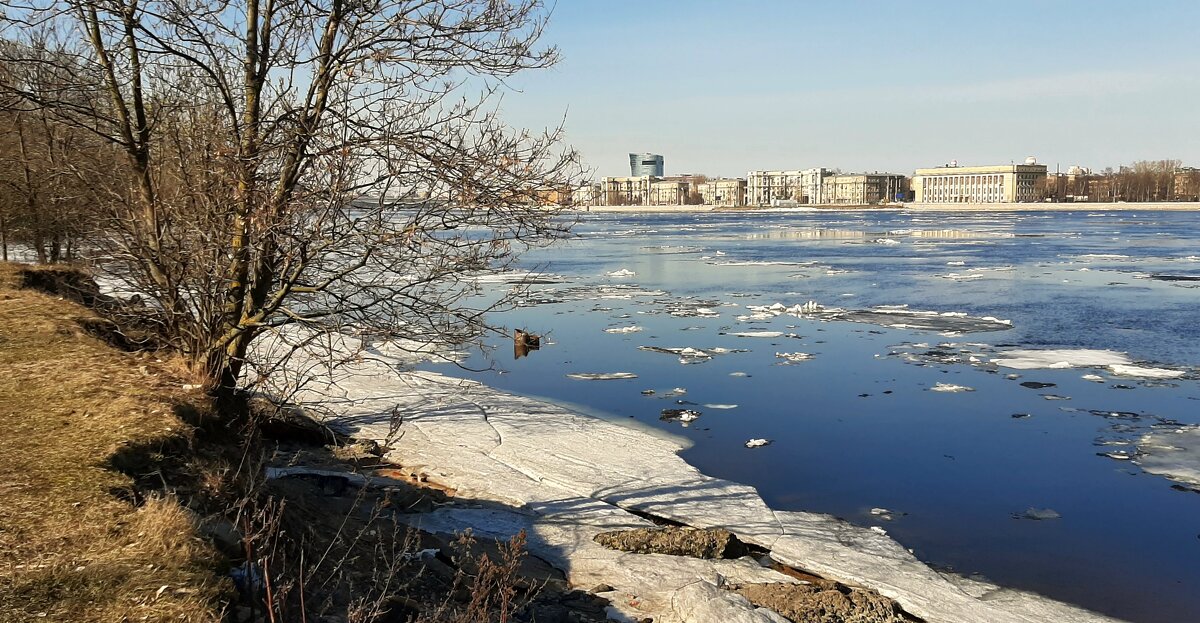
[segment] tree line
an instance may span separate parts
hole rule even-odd
[[[1037,189],[1040,197],[1046,200],[1100,202],[1117,202],[1122,201],[1137,202],[1200,201],[1200,169],[1184,168],[1179,160],[1166,159],[1153,161],[1139,161],[1114,169],[1109,167],[1098,173],[1087,172],[1076,174],[1051,175],[1039,183]]]

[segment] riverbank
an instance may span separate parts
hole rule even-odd
[[[848,584],[872,589],[897,601],[904,610],[929,622],[1112,621],[1105,617],[1029,593],[936,571],[920,561],[880,530],[863,529],[826,515],[772,510],[753,488],[705,476],[678,457],[681,441],[570,411],[555,405],[497,391],[480,384],[427,372],[396,372],[395,362],[378,358],[338,368],[331,382],[307,386],[297,398],[332,412],[329,423],[352,435],[376,440],[390,448],[385,458],[402,465],[412,478],[455,490],[456,495],[491,503],[475,508],[444,508],[413,518],[423,530],[446,533],[470,528],[475,534],[503,539],[524,530],[530,552],[563,570],[572,586],[605,585],[600,594],[630,620],[653,617],[655,621],[777,621],[722,588],[726,584],[787,582],[786,577],[754,560],[665,562],[661,557],[615,552],[597,546],[593,538],[604,531],[652,526],[652,519],[701,528],[725,528],[766,553],[775,562]],[[322,378],[319,358],[299,364]]]
[[[0,621],[163,621],[220,622],[229,583],[216,574],[217,554],[200,536],[191,512],[172,496],[139,498],[133,476],[123,473],[139,449],[158,448],[190,429],[175,413],[193,398],[166,366],[151,356],[117,351],[91,333],[102,321],[86,308],[56,296],[20,287],[28,274],[53,275],[42,269],[0,263],[0,446],[0,576]]]
[[[877,205],[803,205],[795,207],[775,207],[743,206],[737,207],[701,205],[667,206],[595,206],[571,209],[577,212],[612,213],[693,213],[716,212],[794,212],[798,211],[821,212],[876,210],[886,210],[920,212],[1054,212],[1058,211],[1081,212],[1130,211],[1200,211],[1200,202],[1123,202],[1119,203],[1016,203],[954,204],[912,203]]]

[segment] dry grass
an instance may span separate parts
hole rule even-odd
[[[112,468],[113,457],[123,448],[189,435],[188,427],[175,416],[174,405],[187,398],[179,381],[149,355],[120,352],[83,331],[81,322],[94,316],[85,308],[53,296],[16,288],[19,267],[0,263],[0,616],[0,621],[215,621],[221,618],[223,586],[213,573],[215,556],[210,546],[197,536],[194,518],[171,497],[150,497],[138,508],[114,494],[131,490],[131,479]]]

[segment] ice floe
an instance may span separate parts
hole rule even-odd
[[[631,326],[613,327],[604,329],[605,333],[622,334],[641,332],[643,328],[637,325],[629,325]]]
[[[762,438],[753,438],[744,443],[745,447],[750,448],[754,448],[766,446],[772,442],[770,440]]]
[[[939,382],[929,389],[929,391],[950,393],[967,392],[971,392],[975,391],[973,388],[961,385],[944,383]]]
[[[1193,490],[1200,491],[1200,427],[1182,427],[1182,428],[1153,431],[1141,437],[1137,445],[1137,457],[1135,461],[1144,471],[1163,476],[1180,483]]]
[[[604,550],[591,540],[597,532],[653,525],[634,511],[697,527],[726,527],[744,541],[769,550],[773,559],[841,582],[876,589],[928,623],[1026,623],[1037,621],[1080,623],[1110,619],[1032,594],[933,570],[886,535],[820,514],[769,509],[753,488],[706,476],[677,456],[686,443],[678,438],[574,413],[560,406],[497,391],[480,384],[427,372],[398,372],[393,361],[361,360],[331,372],[330,383],[315,380],[288,396],[305,406],[319,407],[332,415],[331,424],[343,432],[387,443],[389,456],[421,479],[453,489],[471,505],[449,504],[431,512],[400,516],[402,520],[433,532],[454,533],[471,528],[479,538],[508,538],[522,530],[528,535],[528,551],[562,570],[572,585],[607,584],[622,616],[671,623],[687,621],[781,621],[776,616],[723,596],[724,583],[794,581],[752,559],[725,560],[671,559]],[[305,374],[318,374],[324,359],[303,362]],[[631,378],[630,373],[612,373],[584,378]],[[750,439],[745,445],[761,448],[769,439]]]
[[[1126,353],[1108,350],[1086,349],[1013,349],[1002,352],[991,359],[991,363],[1001,367],[1026,370],[1039,369],[1103,368],[1118,376],[1153,379],[1173,379],[1185,376],[1188,371],[1147,366],[1135,364]],[[1094,375],[1087,380],[1104,380]]]
[[[801,352],[794,352],[790,353],[784,352],[776,352],[775,354],[776,358],[783,360],[781,363],[791,364],[798,363],[810,360],[814,357],[812,354]]]
[[[635,272],[627,269],[621,269],[610,272],[604,274],[609,277],[620,278],[625,278],[637,276]]]
[[[566,375],[569,378],[580,380],[613,380],[634,379],[638,378],[638,374],[627,372],[613,372],[609,373],[570,373]]]
[[[728,334],[736,337],[755,338],[776,338],[781,337],[785,334],[780,331],[746,331],[744,332],[732,332]]]

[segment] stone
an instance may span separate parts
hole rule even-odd
[[[611,549],[642,554],[663,554],[677,556],[687,556],[704,559],[732,559],[747,555],[750,551],[735,535],[727,530],[718,528],[700,529],[681,527],[663,527],[659,528],[625,530],[599,533],[593,538],[596,542]]]
[[[738,586],[733,589],[756,606],[767,608],[793,621],[802,621],[806,623],[907,623],[911,621],[896,602],[873,591],[854,588],[829,580],[817,580],[809,583],[799,584],[755,584]]]

